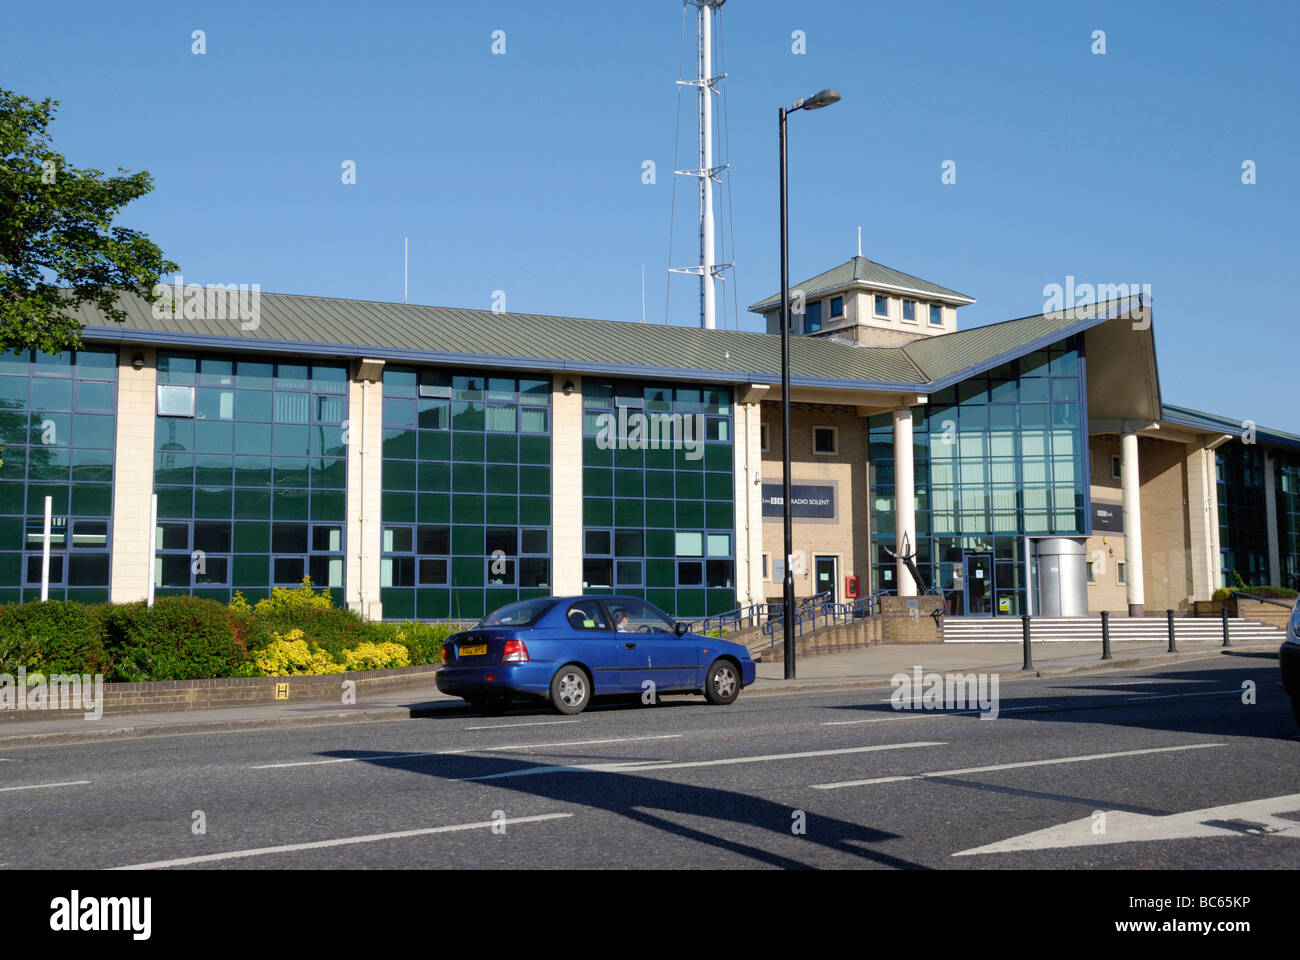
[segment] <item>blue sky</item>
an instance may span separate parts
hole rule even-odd
[[[1047,283],[1150,283],[1164,400],[1300,432],[1295,396],[1300,130],[1296,104],[1300,9],[1295,3],[884,3],[731,0],[722,13],[740,326],[756,330],[760,320],[742,309],[778,288],[776,107],[828,85],[842,90],[840,104],[791,117],[791,275],[796,282],[853,256],[859,224],[867,257],[976,297],[959,315],[963,328],[1040,312]],[[52,130],[55,144],[77,166],[150,170],[156,191],[127,209],[121,222],[146,231],[182,269],[187,282],[259,283],[263,291],[382,300],[402,299],[402,236],[410,236],[410,302],[488,309],[495,290],[505,290],[508,311],[639,320],[643,264],[649,321],[664,322],[682,22],[679,0],[423,3],[4,3],[0,5],[0,87],[63,101]],[[689,181],[678,182],[674,262],[693,261],[695,203]],[[696,322],[696,281],[671,281],[671,321]],[[693,165],[694,105],[683,99],[680,166]],[[687,23],[686,71],[693,72],[694,22]],[[1106,31],[1106,54],[1091,53],[1093,30]],[[956,162],[957,183],[940,183],[943,161]],[[193,30],[205,30],[207,53],[191,53]],[[492,31],[505,31],[506,54],[492,55]],[[341,183],[343,161],[356,162],[356,185]],[[642,184],[642,161],[656,162],[656,184]],[[1241,183],[1244,160],[1255,161],[1257,183]],[[792,53],[792,31],[805,31],[806,54]]]

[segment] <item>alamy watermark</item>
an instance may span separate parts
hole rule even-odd
[[[705,425],[703,414],[691,414],[630,411],[628,407],[620,406],[617,413],[600,413],[597,418],[597,447],[602,450],[652,450],[683,449],[687,460],[698,460],[703,458]]]
[[[151,310],[155,319],[176,319],[239,320],[240,330],[256,330],[260,325],[260,284],[186,284],[178,273],[173,284],[156,284],[151,291],[157,299]]]
[[[1043,314],[1062,313],[1068,318],[1083,318],[1091,315],[1089,308],[1111,301],[1119,301],[1141,296],[1141,307],[1132,311],[1133,327],[1136,331],[1150,328],[1151,284],[1107,283],[1077,283],[1074,275],[1067,275],[1065,284],[1053,283],[1046,284],[1042,290],[1044,301]]]
[[[103,715],[104,674],[46,674],[34,671],[29,674],[25,667],[20,666],[16,675],[0,672],[0,710],[82,710],[86,719],[99,720]]]
[[[999,712],[999,675],[979,673],[924,674],[921,665],[915,665],[911,675],[900,673],[891,676],[891,684],[894,688],[890,701],[894,710],[950,710],[980,712],[980,719],[995,719]]]

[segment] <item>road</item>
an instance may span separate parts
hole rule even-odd
[[[700,698],[671,698],[656,706],[602,704],[573,719],[532,708],[489,719],[458,709],[418,720],[218,734],[193,734],[41,748],[0,748],[0,823],[6,824],[3,868],[645,868],[911,868],[971,870],[1007,868],[1293,868],[1300,859],[1300,744],[1272,655],[1243,653],[1160,667],[1041,679],[1001,678],[998,718],[932,710],[895,711],[882,688],[741,698],[731,707],[711,707]]]

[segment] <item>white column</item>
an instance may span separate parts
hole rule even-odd
[[[1275,467],[1273,458],[1265,451],[1264,461],[1265,502],[1267,523],[1267,538],[1269,571],[1269,585],[1281,586],[1281,569],[1278,517],[1277,515]]]
[[[1220,584],[1219,559],[1217,544],[1217,487],[1215,479],[1213,450],[1198,442],[1190,446],[1187,462],[1188,502],[1188,524],[1191,553],[1192,581],[1192,600],[1208,601]]]
[[[1121,437],[1122,508],[1127,570],[1126,594],[1130,616],[1143,616],[1144,593],[1138,438],[1135,432],[1126,428]]]
[[[913,434],[912,411],[910,407],[903,407],[893,410],[895,485],[896,550],[902,552],[904,540],[909,544],[909,550],[915,550],[916,544],[914,467],[913,462]],[[899,596],[916,596],[917,586],[910,572],[902,561],[898,560],[896,564],[896,573]]]

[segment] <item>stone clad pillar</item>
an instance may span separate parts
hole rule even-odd
[[[552,401],[552,594],[558,596],[583,594],[583,418],[581,376],[560,373],[554,375]],[[567,396],[564,387],[567,381],[572,385]]]
[[[147,599],[149,566],[153,561],[154,530],[150,529],[151,499],[154,489],[154,436],[156,420],[156,349],[126,345],[121,348],[119,356],[114,464],[110,600],[114,603],[127,603]],[[136,354],[142,355],[144,362],[140,370],[133,368],[132,361]]]

